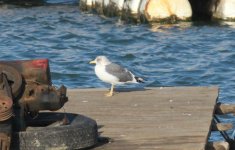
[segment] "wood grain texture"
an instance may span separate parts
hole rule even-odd
[[[103,93],[107,93],[107,89],[80,89],[68,90],[69,101],[65,106],[65,111],[81,114],[87,116],[96,120],[99,127],[100,136],[110,138],[108,143],[94,147],[95,150],[148,150],[154,149],[165,150],[203,150],[207,141],[208,135],[210,128],[214,110],[218,95],[218,87],[164,87],[162,88],[148,88],[140,90],[122,89],[112,97],[105,97]]]

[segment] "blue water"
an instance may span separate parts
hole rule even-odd
[[[18,60],[42,58],[46,58],[50,59],[50,66],[54,86],[63,84],[70,88],[82,88],[109,87],[110,85],[104,83],[97,79],[94,73],[93,67],[88,62],[93,59],[98,55],[105,55],[115,62],[124,66],[139,76],[145,78],[145,84],[139,85],[128,85],[132,87],[137,86],[148,87],[171,86],[220,86],[220,94],[219,101],[226,103],[235,103],[235,27],[235,23],[228,22],[212,23],[198,23],[187,22],[170,25],[127,24],[121,21],[117,18],[107,18],[93,14],[79,11],[77,3],[73,1],[63,2],[48,1],[50,5],[35,7],[22,7],[7,5],[0,6],[0,60]],[[213,132],[211,140],[218,140],[222,139],[219,133]],[[227,116],[222,120],[235,122],[231,117]]]

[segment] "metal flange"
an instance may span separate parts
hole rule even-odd
[[[13,111],[12,107],[13,103],[12,99],[10,97],[6,96],[3,94],[1,94],[0,97],[0,121],[4,121],[7,120],[13,116]]]
[[[0,64],[0,73],[2,73],[6,75],[7,77],[7,79],[12,91],[12,94],[13,98],[16,98],[20,93],[22,89],[22,77],[21,75],[15,68],[8,65],[6,65]]]

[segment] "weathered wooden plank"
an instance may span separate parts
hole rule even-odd
[[[102,150],[128,150],[133,149],[137,150],[156,149],[162,150],[166,149],[177,150],[202,150],[206,145],[212,119],[214,108],[218,95],[218,87],[165,87],[163,88],[153,88],[141,90],[123,90],[112,97],[105,97],[104,94],[107,90],[103,89],[77,89],[68,91],[69,101],[65,106],[66,111],[85,115],[95,119],[100,127],[99,131],[102,137],[107,137],[111,139],[109,143],[96,147],[93,149]]]
[[[215,113],[221,115],[231,113],[235,113],[235,105],[231,104],[224,104],[218,103],[216,106],[216,108]]]
[[[218,142],[209,142],[206,147],[206,150],[229,150],[230,147],[228,142],[222,141]]]
[[[214,131],[224,131],[229,130],[233,128],[233,124],[231,123],[216,123],[218,124],[212,123],[211,130]]]

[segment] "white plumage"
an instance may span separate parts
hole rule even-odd
[[[111,88],[110,92],[105,95],[108,96],[112,96],[113,94],[113,92],[114,86],[118,84],[133,83],[143,82],[143,79],[138,77],[135,77],[131,72],[117,64],[113,63],[110,61],[109,61],[107,57],[103,56],[97,56],[95,60],[91,61],[90,64],[96,64],[95,68],[95,72],[98,78],[103,81],[112,85]]]

